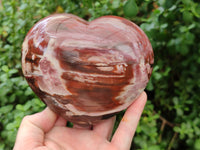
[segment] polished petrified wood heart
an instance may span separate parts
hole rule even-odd
[[[102,119],[107,118],[120,111],[126,108],[139,96],[146,86],[152,71],[152,65],[154,60],[152,47],[147,37],[139,27],[130,21],[120,17],[112,16],[107,16],[101,17],[93,21],[88,22],[76,16],[69,14],[56,14],[45,18],[37,23],[28,33],[24,41],[22,51],[22,67],[24,75],[33,91],[55,112],[73,123],[84,126],[91,125]]]

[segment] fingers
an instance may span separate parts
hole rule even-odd
[[[66,126],[67,122],[67,120],[61,117],[57,117],[59,118],[57,119],[54,126]]]
[[[39,113],[36,113],[36,114],[24,117],[22,121],[17,135],[16,142],[14,149],[14,150],[23,149],[27,146],[31,149],[42,145],[43,143],[44,137],[44,133],[49,131],[54,125],[57,119],[57,115],[48,108],[46,108],[46,109]]]
[[[124,115],[113,137],[111,143],[113,144],[121,150],[126,150],[130,149],[131,143],[132,143],[132,139],[134,135],[141,115],[147,100],[147,96],[145,92],[143,92],[131,105],[127,110]]]
[[[44,132],[48,132],[54,125],[58,117],[56,114],[47,107],[48,108],[45,108],[42,112],[34,114],[34,115],[27,116],[23,119],[22,126],[23,124],[23,123],[27,123],[28,122],[32,124],[36,127],[41,129]]]
[[[105,120],[103,120],[98,124],[93,127],[93,131],[95,132],[102,137],[107,139],[108,140],[110,139],[114,125],[116,118],[116,116],[113,117]]]

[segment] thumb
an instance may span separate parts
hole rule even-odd
[[[47,107],[47,108],[42,111],[42,112],[34,114],[34,115],[25,116],[22,121],[19,129],[18,132],[14,148],[14,150],[28,149],[32,149],[43,145],[44,135],[47,132],[53,127],[58,117],[58,116]]]

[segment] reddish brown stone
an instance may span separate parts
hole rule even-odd
[[[126,108],[139,96],[146,86],[152,72],[152,65],[154,61],[152,47],[147,37],[139,27],[130,21],[120,17],[114,16],[107,16],[101,17],[93,21],[88,22],[76,16],[69,14],[56,14],[45,18],[38,22],[28,33],[24,41],[22,51],[22,67],[24,75],[33,91],[54,111],[69,121],[81,125],[91,125],[102,119],[107,118]]]

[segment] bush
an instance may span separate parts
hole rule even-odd
[[[149,99],[144,111],[135,135],[131,149],[155,150],[172,149],[189,149],[200,150],[200,113],[199,109],[200,101],[200,74],[199,70],[200,66],[200,3],[196,0],[156,0],[152,1],[148,0],[130,0],[126,1],[114,0],[103,0],[99,1],[95,0],[85,0],[81,1],[75,0],[64,0],[60,1],[50,0],[36,0],[32,1],[22,0],[0,0],[0,79],[0,135],[0,149],[8,150],[12,149],[15,139],[17,131],[23,116],[43,110],[45,106],[35,95],[29,87],[22,75],[20,58],[21,52],[21,45],[26,34],[31,27],[40,19],[53,13],[72,13],[81,17],[87,20],[91,20],[104,15],[115,15],[125,17],[139,25],[145,32],[148,36],[152,44],[155,55],[155,61],[153,73],[150,81],[146,89]],[[117,116],[116,127],[119,122],[123,112]]]

